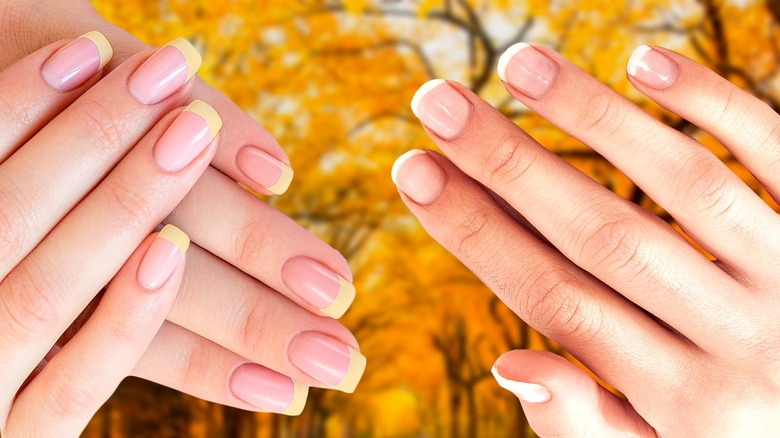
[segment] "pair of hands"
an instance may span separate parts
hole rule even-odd
[[[334,319],[345,312],[354,297],[350,271],[342,256],[289,219],[237,185],[236,181],[263,194],[284,192],[293,174],[288,160],[272,137],[228,100],[195,77],[201,57],[188,42],[179,39],[160,49],[144,49],[136,40],[101,20],[85,1],[53,2],[40,11],[35,2],[9,1],[4,7],[2,42],[14,41],[13,35],[31,35],[12,26],[45,24],[42,38],[100,29],[78,38],[56,42],[18,60],[6,45],[0,78],[1,131],[0,150],[0,338],[0,429],[4,436],[76,436],[126,375],[139,376],[211,401],[250,410],[299,414],[309,385],[353,391],[366,364],[351,333]],[[84,325],[60,337],[107,282],[112,281]],[[148,236],[160,222],[176,225]],[[53,23],[69,24],[56,30]]]
[[[576,366],[547,352],[513,351],[498,359],[492,371],[500,385],[518,395],[532,428],[542,436],[773,436],[780,416],[780,333],[776,316],[780,313],[780,271],[775,264],[780,250],[780,220],[775,212],[705,146],[655,119],[550,49],[518,43],[501,56],[497,71],[512,97],[600,153],[672,215],[686,234],[717,259],[713,264],[671,226],[656,216],[606,189],[545,148],[487,103],[457,82],[437,80],[427,83],[417,93],[411,106],[433,140],[448,157],[431,151],[413,150],[398,159],[392,173],[407,205],[430,234],[472,270],[523,320],[560,344],[627,397],[628,402],[607,391]],[[631,83],[649,98],[713,135],[749,170],[775,200],[780,200],[780,117],[771,108],[694,61],[666,49],[642,46],[629,58],[627,70]]]

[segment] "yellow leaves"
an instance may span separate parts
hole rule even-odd
[[[366,0],[344,0],[343,2],[345,11],[349,13],[358,14],[363,12],[368,9],[370,5],[370,1]]]

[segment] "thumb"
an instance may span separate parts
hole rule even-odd
[[[656,437],[654,430],[633,408],[630,404],[603,388],[584,371],[565,359],[548,351],[516,350],[503,354],[494,365],[492,371],[499,385],[512,392],[519,398],[530,425],[540,437],[588,437],[623,436]]]

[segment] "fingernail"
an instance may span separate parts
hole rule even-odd
[[[166,225],[158,234],[149,247],[140,264],[137,273],[137,281],[144,288],[151,291],[155,291],[161,288],[170,277],[181,262],[189,247],[190,239],[182,230],[172,225]]]
[[[528,403],[535,403],[533,404],[545,403],[551,399],[551,394],[545,386],[539,384],[523,382],[508,379],[500,375],[496,366],[494,365],[491,370],[492,373],[498,384],[503,388],[508,390],[516,395],[519,399]]]
[[[331,337],[319,332],[302,332],[292,339],[288,348],[288,356],[290,361],[303,372],[334,389],[349,393],[354,391],[362,376],[366,365],[366,360],[364,356],[352,348]]]
[[[185,84],[194,76],[201,64],[202,58],[195,48],[186,39],[178,38],[158,50],[139,67],[130,77],[128,81],[128,88],[131,95],[141,103],[149,105],[158,103],[168,97]]]
[[[230,377],[229,386],[234,395],[244,401],[264,411],[293,416],[301,414],[306,402],[309,387],[286,376],[259,365],[251,363],[239,365]]]
[[[52,55],[42,66],[41,73],[45,82],[53,88],[59,91],[69,91],[81,85],[101,70],[111,59],[113,55],[112,47],[104,35],[96,31],[91,31],[70,42]]]
[[[169,172],[178,172],[186,167],[203,151],[219,132],[222,126],[222,121],[219,115],[211,106],[200,100],[195,100],[182,111],[171,124],[155,145],[153,152],[154,159],[158,166]]]
[[[270,192],[278,195],[286,192],[293,178],[293,171],[291,167],[271,156],[257,147],[251,146],[245,146],[238,151],[236,158],[237,167],[250,179]]]
[[[294,293],[313,306],[319,309],[324,314],[337,319],[343,315],[353,302],[356,293],[353,285],[330,269],[307,257],[296,257],[287,261],[282,268],[282,276],[285,283]]]
[[[545,95],[556,81],[560,67],[551,59],[527,43],[518,43],[509,47],[499,59],[497,70],[500,79],[533,99],[539,99]]]
[[[422,205],[429,205],[438,198],[443,190],[447,180],[447,175],[438,163],[426,151],[414,149],[407,152],[398,158],[393,166],[391,174],[392,180],[402,192],[416,203]]]
[[[467,126],[471,113],[471,104],[465,97],[444,80],[436,79],[423,84],[413,97],[411,106],[413,112],[420,120],[426,126],[440,137],[446,140],[452,140],[460,136]]]
[[[658,90],[662,90],[668,88],[676,81],[679,70],[677,64],[670,58],[661,52],[646,45],[643,45],[634,50],[630,57],[627,66],[627,73],[641,83],[647,86]]]

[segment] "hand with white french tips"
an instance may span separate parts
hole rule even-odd
[[[780,217],[704,145],[658,121],[550,49],[518,43],[501,56],[498,72],[511,96],[607,158],[668,212],[692,239],[718,259],[713,264],[668,224],[643,208],[612,193],[545,148],[475,94],[455,82],[437,80],[422,86],[415,97],[412,108],[446,157],[432,151],[411,151],[398,159],[392,173],[404,200],[429,233],[473,270],[518,316],[562,346],[626,396],[626,401],[604,389],[579,368],[554,354],[538,351],[512,351],[497,359],[493,371],[500,385],[518,395],[531,426],[541,437],[664,436],[771,436],[780,416],[780,339],[778,328],[780,271],[775,264],[780,250]],[[627,70],[631,83],[654,101],[713,135],[759,180],[776,201],[780,198],[778,113],[691,59],[664,48],[642,46],[630,57]]]

